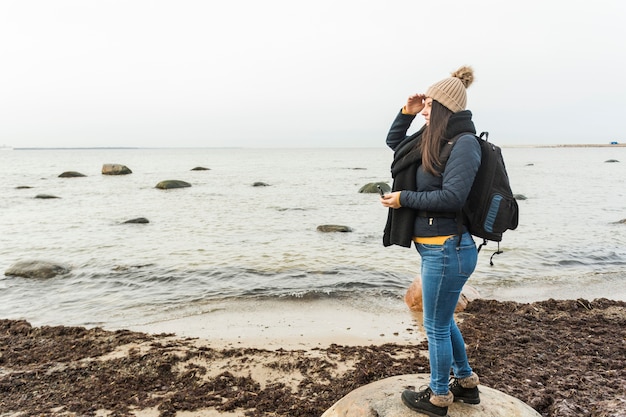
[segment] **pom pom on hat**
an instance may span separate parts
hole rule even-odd
[[[457,78],[461,81],[467,89],[472,83],[474,79],[473,69],[468,66],[462,66],[451,74],[452,77]]]
[[[465,110],[467,101],[466,89],[473,83],[474,79],[473,69],[468,66],[462,66],[451,74],[451,76],[436,83],[429,87],[425,95],[437,101],[446,107],[454,113]]]

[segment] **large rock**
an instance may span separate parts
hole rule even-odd
[[[30,278],[51,278],[57,275],[62,275],[70,272],[70,268],[65,265],[46,261],[36,260],[31,260],[29,261],[19,261],[8,268],[5,272],[5,276],[16,276]]]
[[[422,288],[421,277],[417,276],[407,290],[404,299],[406,304],[412,311],[419,312],[423,312],[423,305]],[[476,289],[468,285],[464,285],[462,292],[456,307],[455,312],[459,312],[464,311],[468,303],[475,299],[480,298],[480,295]]]
[[[429,374],[412,374],[390,377],[361,387],[351,392],[338,401],[321,416],[324,417],[412,417],[423,416],[403,405],[401,398],[401,392],[408,388],[417,390],[428,385],[429,379]],[[456,402],[448,408],[448,415],[455,417],[541,417],[539,413],[523,402],[513,397],[491,388],[479,385],[481,401],[479,405],[472,405]]]
[[[156,188],[161,189],[169,189],[180,188],[191,187],[191,184],[184,181],[178,180],[167,180],[159,182],[156,186]]]
[[[103,164],[102,169],[102,174],[105,175],[124,175],[131,174],[132,172],[127,166],[119,164]]]

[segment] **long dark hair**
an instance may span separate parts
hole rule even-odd
[[[439,156],[442,142],[445,138],[445,133],[449,118],[453,113],[446,107],[441,104],[437,101],[433,99],[430,114],[429,124],[424,131],[420,144],[422,157],[422,164],[425,171],[433,175],[437,176],[441,175],[440,168],[441,170]]]

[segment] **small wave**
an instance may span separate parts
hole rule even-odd
[[[11,287],[0,294],[0,317],[43,317],[53,310],[60,323],[89,324],[123,320],[170,311],[183,310],[226,300],[311,300],[329,298],[345,298],[366,297],[399,298],[406,286],[405,278],[382,271],[353,268],[275,271],[246,268],[231,268],[223,267],[208,269],[184,270],[143,265],[141,268],[121,268],[103,271],[76,271],[66,276],[35,283],[28,280],[10,280]]]
[[[591,270],[603,269],[607,267],[622,266],[626,265],[626,252],[620,253],[614,250],[607,251],[605,248],[594,247],[581,248],[573,247],[566,250],[554,250],[536,255],[541,265],[548,268],[557,266],[560,267],[566,267],[569,269],[577,269],[582,273]]]

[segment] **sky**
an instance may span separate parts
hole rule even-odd
[[[626,142],[626,0],[525,0],[517,3],[498,0],[320,0],[303,2],[295,0],[96,0],[0,0],[0,145],[26,147],[383,147],[388,128],[409,95],[423,91],[464,64],[474,67],[475,80],[468,90],[468,104],[478,131],[489,131],[491,141],[503,145],[524,145]],[[415,130],[424,122],[420,117],[412,124]]]

